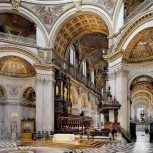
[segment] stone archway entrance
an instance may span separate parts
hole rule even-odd
[[[152,85],[153,80],[152,78],[148,76],[143,75],[138,77],[133,80],[130,87],[131,93],[131,132],[131,137],[137,141],[141,141],[146,142],[150,141],[150,124],[152,121],[152,111],[153,107],[152,103],[153,93],[152,95],[153,83]]]

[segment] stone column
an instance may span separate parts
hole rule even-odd
[[[117,69],[116,72],[116,98],[119,102],[121,105],[121,107],[118,112],[119,121],[121,126],[122,127],[126,130],[128,130],[128,122],[129,124],[128,117],[128,110],[129,112],[127,97],[127,90],[128,86],[127,77],[128,71],[124,69],[121,67]]]
[[[44,127],[45,125],[45,129],[42,130],[49,131],[51,130],[52,132],[54,129],[54,75],[52,76],[50,76],[44,79],[44,105],[43,118],[44,116],[43,122]]]
[[[116,72],[114,71],[109,71],[109,84],[111,88],[111,93],[113,97],[115,96],[116,98]]]
[[[38,72],[36,80],[36,130],[39,131],[53,131],[54,129],[54,80],[55,76],[54,71],[49,69],[45,70],[42,70],[42,66],[41,68],[40,66],[41,70],[39,69],[36,71]],[[44,65],[44,69],[46,68]],[[37,68],[39,68],[38,65]],[[51,68],[50,66],[49,68]]]
[[[43,89],[44,91],[43,82],[43,77],[41,75],[37,75],[36,82],[36,131],[42,131],[43,129],[43,110],[44,112],[43,108],[44,110],[43,103],[44,102],[43,95]]]

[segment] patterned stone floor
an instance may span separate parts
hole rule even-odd
[[[78,153],[153,153],[153,144],[148,142],[144,142],[128,143],[114,143],[101,146],[103,147],[98,148],[80,149],[73,150],[65,148],[57,147],[32,147],[28,146],[24,147],[18,147],[14,146],[14,142],[13,144],[11,144],[12,142],[8,143],[1,143],[0,148],[0,153],[35,153],[71,153],[69,152]]]
[[[138,133],[137,136],[137,142],[129,143],[112,143],[106,144],[100,147],[101,148],[96,148],[78,149],[70,149],[62,147],[57,147],[53,146],[49,147],[42,147],[36,146],[38,147],[30,146],[26,146],[20,147],[22,146],[17,146],[15,142],[14,141],[6,140],[0,140],[0,153],[153,153],[153,143],[149,143],[148,141],[149,139],[149,135],[145,135],[144,133]]]

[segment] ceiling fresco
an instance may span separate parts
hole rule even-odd
[[[1,58],[0,59],[0,73],[1,75],[5,75],[15,77],[24,77],[35,76],[36,72],[34,68],[30,63],[23,59],[19,57],[15,56],[5,56]]]
[[[96,49],[101,49],[108,48],[108,40],[106,35],[98,32],[93,32],[95,33],[88,33],[84,35],[80,38],[80,43],[85,46]]]
[[[153,28],[150,28],[146,29],[138,33],[132,40],[129,44],[126,50],[125,51],[123,58],[125,60],[129,62],[140,62],[149,61],[153,59]]]
[[[22,5],[23,5],[29,9],[37,15],[41,20],[48,30],[48,32],[51,28],[53,24],[61,14],[72,8],[76,8],[77,9],[76,1],[74,0],[51,0],[53,1],[47,0],[22,0]],[[81,0],[77,0],[80,6],[83,5],[87,5],[92,3],[92,5],[95,4],[96,6],[101,7],[110,15],[113,13],[117,0]],[[81,7],[80,8],[81,10]]]
[[[65,4],[61,3],[57,5],[46,5],[48,6],[42,5],[33,5],[26,3],[25,6],[32,10],[40,19],[47,28],[48,29],[49,29],[53,26],[52,25],[61,14],[65,11],[71,8],[72,6],[73,8],[73,3],[71,3]]]

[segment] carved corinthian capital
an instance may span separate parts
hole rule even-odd
[[[109,80],[114,80],[116,77],[116,72],[114,70],[113,72],[109,72]]]
[[[44,82],[44,78],[42,77],[37,77],[35,81],[37,85],[39,84],[43,84]]]
[[[53,82],[54,84],[55,80],[52,78],[51,78],[37,77],[35,81],[37,85],[38,83],[40,85],[41,84],[42,85],[51,86]]]
[[[129,70],[122,68],[118,68],[116,71],[116,77],[127,77],[128,73],[129,75]]]

